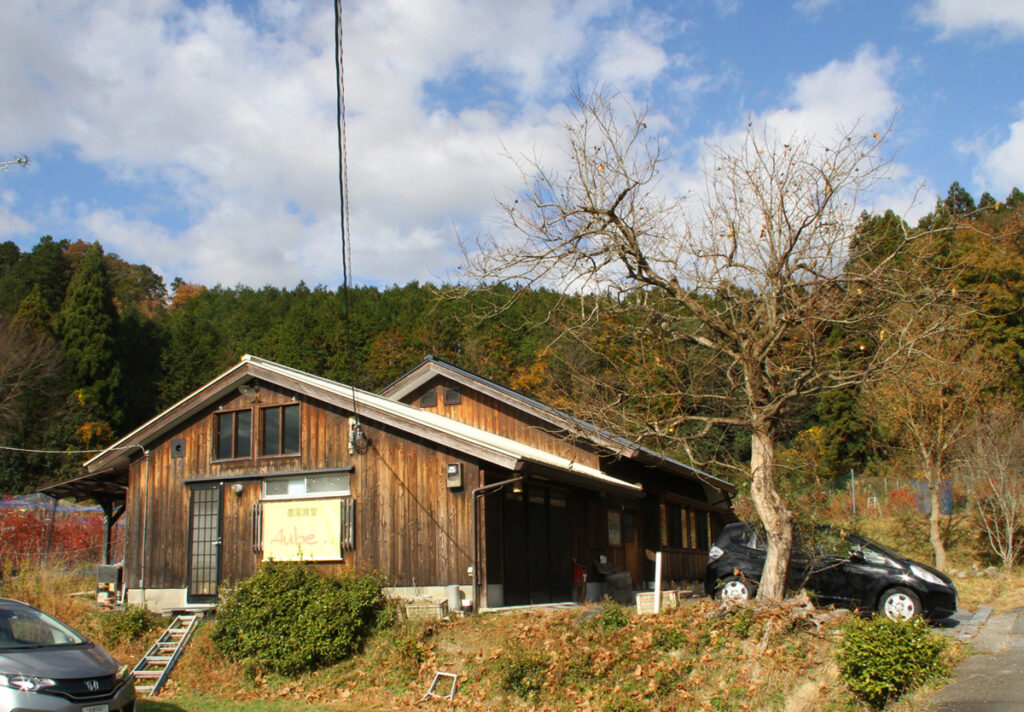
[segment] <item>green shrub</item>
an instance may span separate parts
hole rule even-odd
[[[670,627],[657,629],[653,634],[651,639],[651,643],[654,648],[664,651],[671,651],[686,648],[689,642],[685,632],[681,627]]]
[[[378,573],[359,575],[347,573],[339,577],[327,577],[298,562],[268,562],[260,567],[255,575],[232,590],[219,608],[212,636],[213,641],[228,658],[235,661],[251,660],[268,670],[287,675],[293,675],[339,662],[358,650],[386,608],[383,590],[385,579]]]
[[[745,606],[739,608],[733,616],[732,630],[734,634],[742,638],[747,638],[756,619],[754,611],[750,606]]]
[[[876,616],[869,620],[851,615],[843,625],[843,639],[837,652],[843,678],[852,691],[869,704],[880,709],[891,700],[896,699],[911,689],[934,677],[944,675],[949,669],[944,655],[946,640],[940,636],[932,633],[923,619],[916,617],[907,621],[895,621],[883,616]]]
[[[516,694],[523,698],[527,698],[541,690],[546,678],[548,667],[548,661],[542,656],[536,653],[521,651],[513,651],[503,657],[500,664],[500,679],[502,689]]]
[[[105,612],[100,614],[99,626],[105,640],[108,644],[129,643],[148,635],[159,627],[156,616],[143,607],[128,605],[120,612]]]
[[[602,610],[595,620],[597,626],[607,631],[616,630],[626,626],[629,623],[631,616],[630,610],[618,604],[606,597],[601,605]]]

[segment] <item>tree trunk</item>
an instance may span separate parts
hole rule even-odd
[[[772,428],[767,424],[755,425],[752,431],[752,447],[751,458],[752,484],[751,493],[755,507],[767,533],[767,555],[758,590],[758,598],[762,600],[783,600],[790,553],[792,546],[792,515],[777,491],[774,476],[775,442]]]
[[[941,477],[936,476],[929,479],[929,484],[931,508],[929,520],[930,526],[930,540],[934,554],[934,564],[936,568],[945,571],[947,567],[947,560],[946,551],[942,539],[940,523],[941,511],[939,494],[940,494]]]

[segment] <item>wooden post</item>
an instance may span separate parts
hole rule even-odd
[[[656,614],[660,613],[661,599],[662,558],[662,552],[658,550],[655,554],[655,575],[654,606],[654,613]]]

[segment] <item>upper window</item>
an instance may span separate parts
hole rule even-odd
[[[450,387],[445,387],[444,392],[444,405],[458,405],[461,401],[461,394],[459,386],[452,386]]]
[[[268,407],[260,409],[261,419],[261,455],[267,456],[276,455],[299,454],[299,447],[300,413],[298,404]]]
[[[319,497],[324,496],[346,496],[351,494],[350,487],[350,475],[346,473],[324,473],[322,474],[293,476],[268,479],[264,481],[264,497],[269,498]]]
[[[219,460],[249,457],[251,453],[252,437],[252,414],[250,409],[230,412],[217,413],[215,419],[215,459]]]
[[[434,387],[425,392],[420,396],[419,403],[419,407],[433,407],[437,405],[437,391]]]

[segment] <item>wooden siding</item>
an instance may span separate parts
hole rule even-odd
[[[293,402],[293,393],[262,382],[256,403],[239,393],[216,403],[152,445],[147,456],[139,455],[130,464],[126,519],[129,534],[125,558],[125,579],[131,588],[142,587],[143,553],[145,557],[145,588],[183,588],[187,581],[189,514],[187,480],[223,481],[222,512],[221,580],[226,584],[252,576],[261,557],[252,551],[252,508],[262,497],[261,475],[352,468],[350,483],[355,505],[355,551],[345,553],[346,561],[317,563],[318,567],[334,572],[350,567],[381,569],[390,575],[394,586],[468,584],[473,557],[472,491],[481,481],[477,463],[435,444],[366,421],[361,424],[371,443],[366,455],[348,453],[349,413],[302,396]],[[212,459],[214,415],[222,410],[288,404],[300,402],[300,451],[298,455],[259,457],[259,419],[254,411],[252,456],[219,462]],[[448,463],[463,464],[463,488],[449,491],[445,475]],[[171,440],[185,439],[184,457],[171,458]],[[231,485],[242,484],[242,491],[236,495]]]
[[[592,467],[600,467],[599,457],[586,443],[573,441],[563,432],[554,430],[550,424],[527,414],[511,404],[503,402],[445,378],[438,376],[406,397],[402,401],[419,408],[420,398],[426,391],[435,390],[437,395],[436,405],[424,409],[510,439]],[[444,389],[449,387],[460,387],[460,403],[456,405],[444,405]]]
[[[477,464],[452,451],[382,426],[367,427],[371,450],[364,467],[357,470],[360,490],[352,489],[357,503],[356,537],[361,566],[385,571],[395,586],[471,584],[469,569],[473,562],[473,533],[472,490],[480,486],[480,471]],[[446,468],[449,463],[461,463],[463,473],[463,487],[453,490],[447,489]]]

